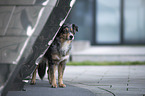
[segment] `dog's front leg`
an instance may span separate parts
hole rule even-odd
[[[52,84],[51,81],[51,74],[49,68],[49,66],[47,71],[49,83]]]
[[[65,69],[66,61],[66,60],[62,61],[58,66],[58,79],[59,87],[63,87],[63,88],[67,86],[64,84],[63,83],[63,74]]]
[[[49,67],[49,69],[51,76],[50,74],[51,78],[51,82],[52,86],[50,87],[54,88],[57,88],[56,80],[55,73],[56,69],[56,65],[55,64],[51,64]]]
[[[36,67],[34,72],[33,73],[31,81],[30,85],[31,84],[32,85],[36,84],[36,80],[35,82],[36,78],[36,71],[38,68],[38,64],[37,67]]]

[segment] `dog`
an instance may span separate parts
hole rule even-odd
[[[57,88],[55,73],[56,69],[56,66],[58,66],[58,81],[59,87],[62,87],[63,88],[67,86],[63,83],[63,75],[65,68],[67,60],[69,57],[70,52],[72,43],[73,39],[74,41],[74,36],[78,30],[78,26],[77,26],[74,24],[64,24],[60,29],[54,40],[46,52],[43,58],[36,68],[34,72],[33,71],[32,81],[31,79],[31,84],[35,84],[36,82],[35,83],[36,75],[36,71],[38,68],[38,73],[40,78],[43,79],[43,78],[45,74],[46,67],[48,66],[48,70],[47,71],[49,83],[51,84],[52,88]]]

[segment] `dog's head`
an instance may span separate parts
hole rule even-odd
[[[60,38],[63,38],[65,40],[74,40],[74,36],[77,31],[78,33],[78,26],[77,26],[74,24],[64,24],[61,28],[59,34],[58,34]]]

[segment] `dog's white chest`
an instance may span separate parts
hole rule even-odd
[[[68,59],[69,57],[69,55],[68,55],[61,57],[57,56],[59,55],[55,55],[54,59],[55,58],[56,61],[57,59],[59,63],[63,61]]]
[[[67,60],[69,57],[69,55],[67,55],[65,56],[60,58],[60,62],[64,60]]]
[[[61,50],[63,55],[67,55],[66,54],[68,51],[70,47],[70,42],[66,41],[62,44]]]

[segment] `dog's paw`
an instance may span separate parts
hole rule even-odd
[[[59,87],[65,88],[67,86],[64,84],[59,84]]]
[[[35,85],[37,83],[35,82],[30,82],[30,85]]]
[[[52,84],[51,88],[52,87],[53,88],[57,88],[57,84]]]

